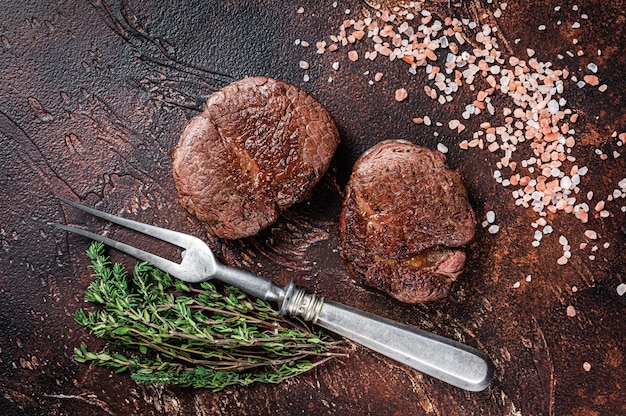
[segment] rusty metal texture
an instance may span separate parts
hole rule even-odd
[[[36,2],[27,0],[4,3],[0,28],[0,378],[0,413],[11,415],[264,415],[372,415],[609,415],[626,414],[625,298],[615,289],[626,280],[625,198],[609,199],[626,175],[624,148],[619,145],[619,134],[626,131],[626,15],[623,1],[509,2],[499,18],[502,1],[432,1],[432,11],[441,16],[476,17],[498,25],[501,48],[510,55],[524,56],[531,47],[539,58],[582,78],[591,62],[597,66],[597,76],[608,89],[580,88],[570,79],[563,95],[578,114],[574,154],[579,165],[588,167],[578,198],[591,206],[589,223],[582,223],[569,214],[547,216],[555,231],[533,247],[535,212],[515,205],[511,188],[501,186],[492,177],[500,156],[477,148],[462,150],[457,144],[470,139],[485,117],[467,120],[464,132],[452,132],[446,123],[475,98],[465,90],[444,106],[424,94],[428,76],[421,70],[414,76],[401,61],[363,59],[367,42],[318,55],[314,44],[336,33],[344,20],[361,16],[363,8],[373,14],[375,2],[207,1],[203,2],[109,1]],[[84,305],[83,294],[91,279],[84,253],[90,242],[48,227],[47,222],[86,223],[101,231],[105,225],[61,206],[54,196],[64,196],[116,214],[205,237],[225,263],[267,276],[282,286],[292,279],[308,291],[467,343],[488,353],[496,364],[495,380],[486,391],[468,394],[359,347],[349,358],[332,360],[306,374],[277,385],[257,385],[218,392],[136,384],[126,375],[73,362],[72,350],[82,342],[95,348],[105,345],[76,324],[71,314]],[[300,86],[326,106],[338,125],[342,141],[329,172],[306,201],[288,210],[275,225],[251,238],[229,243],[206,237],[202,226],[177,203],[169,156],[188,120],[199,112],[210,93],[240,78],[261,74]],[[408,306],[353,282],[339,255],[338,221],[343,190],[354,161],[365,149],[386,138],[402,138],[432,148],[445,143],[449,166],[461,172],[478,218],[483,221],[488,211],[495,211],[499,232],[492,234],[479,225],[475,240],[467,247],[468,265],[447,300]],[[556,264],[564,251],[559,235],[568,237],[572,255],[566,265]],[[604,199],[609,216],[594,215],[593,205]],[[407,100],[396,102],[393,92],[403,86],[410,92]],[[429,126],[411,121],[425,115],[443,124]],[[113,259],[131,267],[135,260],[112,251]],[[346,57],[351,48],[362,57],[354,63]],[[590,228],[601,237],[591,241],[583,235]],[[377,71],[385,74],[380,81],[369,83]],[[305,71],[298,64],[303,60],[311,66]],[[584,196],[593,190],[593,202]]]

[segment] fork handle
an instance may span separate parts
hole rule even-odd
[[[485,389],[492,379],[494,368],[492,361],[482,352],[464,344],[363,311],[330,301],[326,301],[315,295],[310,295],[290,284],[284,289],[285,293],[281,313],[292,316],[300,316],[322,327],[356,342],[388,357],[457,387],[471,391],[480,391]]]
[[[331,301],[326,301],[318,295],[306,293],[292,282],[283,288],[275,285],[269,280],[244,271],[220,265],[217,275],[220,280],[237,287],[246,293],[265,300],[278,303],[282,315],[302,318],[358,343],[379,353],[438,379],[460,388],[471,391],[482,391],[489,385],[494,371],[493,363],[484,353],[461,343],[372,314]]]

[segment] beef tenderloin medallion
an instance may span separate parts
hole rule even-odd
[[[172,154],[174,179],[180,203],[206,225],[208,233],[225,239],[237,239],[253,235],[276,221],[280,212],[302,200],[327,170],[339,142],[338,131],[328,111],[310,95],[298,87],[266,77],[250,77],[226,86],[209,97],[203,112],[190,121]]]
[[[368,285],[383,291],[402,302],[416,303],[446,298],[452,284],[462,271],[466,257],[460,248],[472,239],[475,229],[475,215],[469,203],[466,190],[459,174],[445,167],[445,156],[441,153],[400,140],[387,140],[379,143],[367,151],[356,161],[348,183],[340,220],[341,253],[353,272]]]

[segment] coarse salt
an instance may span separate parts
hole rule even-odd
[[[598,238],[597,232],[593,230],[586,230],[584,233],[585,236],[590,239],[594,240]]]
[[[408,93],[407,90],[403,88],[400,88],[395,91],[395,100],[399,102],[403,101],[408,97]]]
[[[554,68],[551,62],[540,62],[534,49],[528,48],[523,59],[513,56],[505,57],[498,47],[496,32],[497,27],[458,19],[447,19],[443,22],[427,10],[422,10],[423,2],[413,2],[389,10],[379,9],[373,14],[368,13],[361,19],[347,17],[338,34],[330,36],[331,44],[327,46],[320,42],[316,44],[318,51],[330,51],[346,45],[350,50],[348,57],[352,60],[359,60],[353,44],[362,39],[371,41],[374,47],[365,53],[365,58],[372,61],[382,57],[411,65],[408,72],[413,75],[422,67],[428,80],[424,90],[427,96],[442,105],[451,102],[455,93],[465,86],[475,94],[474,101],[466,105],[460,116],[448,121],[448,127],[460,133],[467,128],[458,120],[466,120],[483,113],[502,114],[505,122],[500,125],[483,124],[469,137],[459,139],[459,148],[466,150],[470,148],[486,149],[493,154],[503,152],[494,170],[494,179],[503,186],[509,186],[516,205],[533,209],[541,219],[551,213],[573,213],[577,219],[585,224],[591,216],[607,218],[611,214],[603,207],[594,211],[577,199],[586,194],[581,192],[581,179],[588,171],[587,167],[571,166],[575,160],[576,133],[574,126],[579,114],[567,107],[567,101],[562,95],[567,85],[596,86],[602,91],[606,89],[597,76],[598,66],[592,62],[586,63],[586,71],[571,72],[566,68]],[[513,153],[526,142],[531,145],[531,157],[520,162]],[[424,116],[413,118],[415,123],[427,126],[446,124]],[[512,100],[507,107],[495,109],[496,94],[503,94]],[[623,186],[606,199],[626,197],[626,177]],[[567,240],[562,243],[564,253],[559,262],[566,263],[571,254]],[[409,93],[400,87],[395,93],[396,101],[404,101]],[[553,232],[552,226],[537,221],[535,228],[543,227],[543,235]],[[564,51],[569,57],[582,56],[584,48],[578,47],[572,51]],[[603,161],[611,154],[617,159],[619,152],[613,151],[598,155]],[[491,233],[498,233],[499,227],[487,221]],[[448,147],[438,142],[437,149],[444,152]],[[377,81],[383,76],[376,74],[373,79]],[[540,24],[540,30],[547,30],[546,25]],[[572,27],[579,28],[581,23],[575,22]],[[434,132],[433,137],[439,137],[442,132]],[[625,132],[618,145],[626,140]],[[477,31],[466,34],[466,28]],[[506,10],[501,2],[499,10]],[[579,44],[575,38],[572,43]],[[371,79],[367,83],[374,85]]]
[[[575,308],[571,305],[569,305],[566,309],[566,313],[568,317],[574,317],[576,316],[576,312]]]

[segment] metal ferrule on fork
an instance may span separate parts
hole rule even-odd
[[[294,317],[298,316],[302,317],[305,321],[309,321],[316,324],[324,303],[324,298],[315,294],[308,294],[303,290],[297,287],[292,280],[283,290],[284,295],[280,303],[280,314],[286,316]]]

